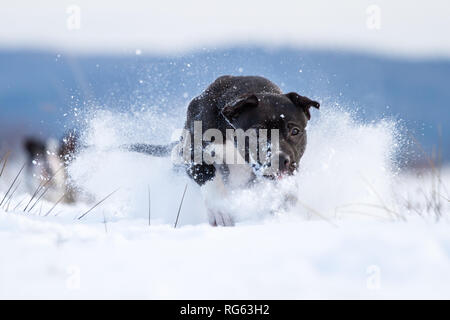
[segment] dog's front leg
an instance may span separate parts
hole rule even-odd
[[[234,221],[231,215],[218,211],[214,209],[208,208],[208,219],[211,226],[221,226],[225,227],[230,226],[234,226]]]
[[[223,203],[226,199],[228,195],[224,182],[221,175],[217,175],[213,180],[206,183],[202,188],[202,192],[207,210],[209,223],[213,226],[234,226],[234,218],[223,208],[225,207]]]

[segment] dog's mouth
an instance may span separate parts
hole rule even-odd
[[[295,166],[287,170],[283,171],[277,171],[276,173],[270,174],[264,174],[263,177],[267,179],[275,181],[276,180],[281,180],[287,177],[293,176],[295,174],[296,170]]]
[[[277,174],[275,175],[264,175],[263,177],[266,179],[273,180],[271,181],[276,181],[281,180],[287,177],[292,176],[292,174]]]
[[[275,181],[276,180],[281,180],[287,177],[292,176],[297,172],[297,164],[295,163],[292,164],[287,167],[283,168],[284,169],[279,168],[276,170],[272,169],[271,163],[270,162],[266,164],[259,164],[259,166],[254,166],[255,172],[255,173],[259,171],[259,176],[261,176],[265,178],[266,179]]]

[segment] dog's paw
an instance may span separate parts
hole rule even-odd
[[[233,226],[235,225],[232,216],[227,213],[225,213],[213,210],[209,210],[208,213],[208,217],[210,225],[215,226],[219,226],[228,227]]]

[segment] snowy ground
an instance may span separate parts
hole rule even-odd
[[[30,197],[24,181],[8,205],[0,209],[0,298],[181,298],[191,299],[322,298],[450,298],[450,237],[448,221],[450,210],[446,185],[450,177],[450,170],[446,169],[440,173],[427,171],[423,174],[398,170],[393,156],[398,150],[402,141],[394,124],[388,121],[368,124],[358,123],[349,115],[324,105],[320,117],[309,126],[309,142],[307,152],[302,160],[302,169],[295,178],[282,180],[278,185],[264,184],[253,189],[236,193],[224,202],[238,221],[235,228],[213,228],[208,225],[200,190],[183,175],[173,172],[166,160],[111,150],[112,145],[141,139],[129,134],[129,126],[137,128],[142,115],[123,121],[124,115],[103,113],[91,118],[86,127],[85,142],[92,147],[82,152],[69,169],[73,183],[94,199],[71,206],[60,204],[46,216],[54,203],[43,200],[28,213],[22,211]],[[270,215],[283,191],[295,189],[300,201],[295,207]],[[0,201],[21,165],[11,162],[0,181]],[[188,188],[181,212],[179,228],[173,228],[183,189],[187,182]],[[109,193],[120,188],[116,193],[80,220],[76,219]],[[148,225],[148,186],[151,194],[151,226]]]
[[[72,223],[55,218],[24,217],[18,214],[1,214],[0,240],[3,245],[1,250],[0,297],[5,298],[169,298],[189,299],[322,298],[450,298],[448,271],[450,267],[450,237],[447,224],[428,224],[421,221],[405,223],[345,223],[336,228],[323,221],[277,221],[231,228],[212,228],[207,225],[189,226],[175,230],[169,226],[157,226],[149,228],[144,220],[123,221],[109,224],[107,234],[102,224]]]

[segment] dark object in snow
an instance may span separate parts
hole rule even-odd
[[[64,197],[64,201],[70,203],[75,201],[75,192],[70,186],[67,180],[67,174],[66,170],[68,166],[73,159],[79,147],[79,136],[77,132],[72,130],[65,134],[63,138],[59,142],[51,139],[45,142],[33,137],[26,138],[24,142],[24,148],[28,157],[28,165],[30,172],[34,168],[38,167],[39,171],[39,176],[42,176],[47,182],[52,182],[49,188],[55,189],[62,186]]]

